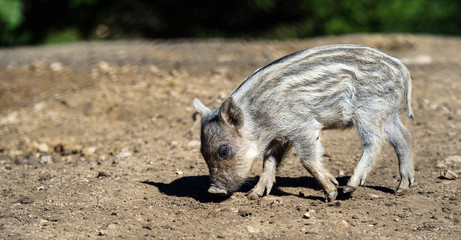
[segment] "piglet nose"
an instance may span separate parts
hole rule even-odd
[[[226,189],[221,186],[219,186],[215,184],[214,185],[213,182],[208,190],[209,193],[223,196],[227,195],[227,193]]]

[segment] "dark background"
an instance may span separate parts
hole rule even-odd
[[[50,44],[82,40],[117,39],[225,38],[264,39],[282,39],[303,38],[315,36],[357,33],[422,33],[452,35],[461,35],[461,0],[345,0],[341,1],[327,0],[156,0],[117,0],[0,0],[0,46],[8,46],[30,44]]]

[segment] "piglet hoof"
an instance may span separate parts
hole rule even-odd
[[[343,189],[343,193],[347,194],[351,194],[353,192],[357,190],[357,187],[353,186],[347,186]]]
[[[257,200],[261,198],[261,195],[258,195],[258,194],[254,192],[251,192],[247,194],[247,197],[251,200]]]
[[[401,196],[407,193],[408,191],[408,189],[406,188],[399,188],[395,191],[395,195],[400,196]]]
[[[325,194],[326,196],[326,202],[331,202],[335,200],[338,194],[337,190],[335,190],[333,191]]]
[[[226,196],[228,194],[226,190],[223,188],[218,187],[214,185],[211,185],[209,189],[208,190],[209,193],[216,195],[222,196]]]
[[[332,176],[329,177],[329,178],[332,183],[337,187],[339,186],[339,184],[337,180],[335,180],[337,179]]]

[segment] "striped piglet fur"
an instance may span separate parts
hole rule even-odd
[[[270,193],[275,180],[275,175],[277,167],[291,147],[295,147],[302,164],[321,186],[328,201],[334,200],[338,194],[337,187],[338,183],[333,175],[326,170],[322,163],[323,148],[321,142],[321,131],[325,129],[341,129],[356,126],[363,145],[363,154],[345,188],[344,193],[350,193],[356,190],[359,185],[363,185],[381,149],[384,138],[394,147],[399,161],[401,181],[396,193],[406,192],[414,180],[414,173],[410,145],[410,135],[400,119],[400,113],[406,110],[408,118],[413,119],[414,115],[411,106],[411,79],[409,71],[400,60],[373,48],[355,45],[332,45],[303,50],[284,57],[258,70],[250,76],[226,98],[220,107],[212,111],[195,98],[194,105],[202,117],[201,136],[201,152],[209,168],[211,185],[208,191],[215,194],[226,195],[238,189],[245,179],[254,160],[263,159],[263,169],[259,181],[249,194],[250,198],[257,198]]]

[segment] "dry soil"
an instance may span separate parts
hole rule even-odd
[[[396,35],[356,35],[281,42],[259,41],[159,41],[78,43],[53,46],[0,49],[0,239],[150,239],[454,239],[461,239],[461,191],[459,179],[448,180],[461,172],[461,38],[430,36]],[[337,201],[326,204],[322,193],[313,179],[302,166],[293,151],[278,170],[277,185],[270,195],[258,200],[250,200],[244,194],[254,185],[261,168],[261,161],[254,164],[248,183],[230,198],[216,198],[208,194],[208,169],[199,152],[199,123],[192,104],[193,98],[197,97],[210,106],[215,107],[252,72],[278,58],[301,49],[335,43],[353,43],[371,46],[403,59],[414,78],[412,103],[416,118],[413,122],[405,118],[404,123],[412,132],[414,160],[416,169],[416,184],[407,195],[399,196],[393,195],[399,179],[397,158],[391,147],[386,145],[367,182],[351,196],[340,194]],[[355,129],[341,131],[327,131],[323,133],[325,165],[344,186],[361,154],[361,145]],[[449,176],[441,176],[449,170]]]

